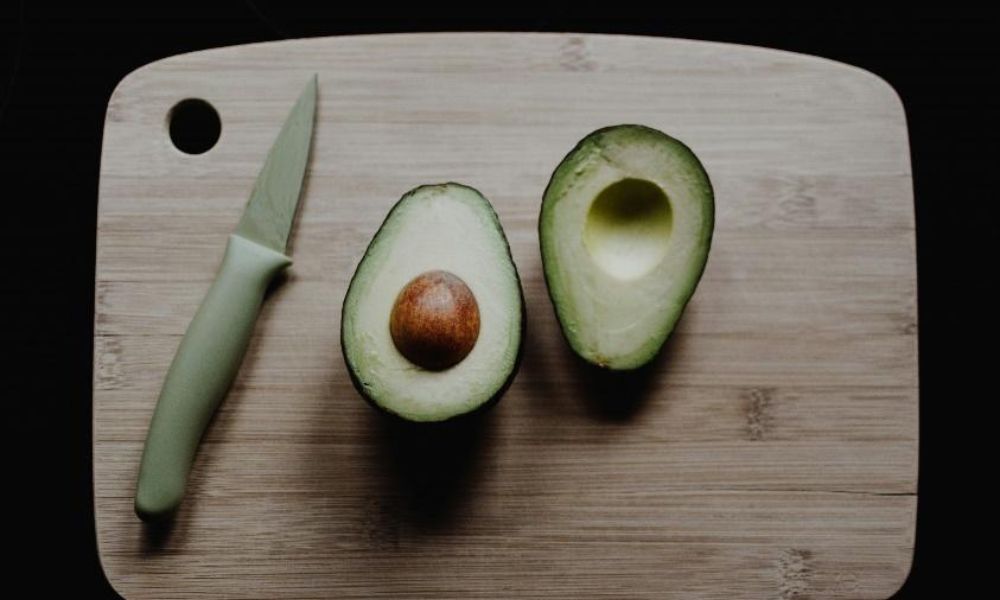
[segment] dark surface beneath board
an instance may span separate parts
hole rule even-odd
[[[163,57],[206,48],[287,38],[361,33],[475,30],[629,33],[752,44],[823,56],[871,70],[893,85],[902,98],[909,122],[918,229],[921,419],[918,531],[913,573],[896,598],[924,598],[943,585],[950,597],[966,597],[982,574],[976,546],[966,543],[981,527],[972,515],[989,493],[981,489],[989,478],[972,474],[975,460],[986,456],[985,411],[997,392],[985,384],[995,352],[985,345],[996,318],[983,318],[996,297],[996,267],[987,260],[999,239],[995,191],[988,178],[995,168],[998,101],[994,92],[996,23],[980,16],[959,16],[874,15],[837,6],[822,16],[713,11],[687,15],[673,7],[645,11],[643,18],[609,16],[610,6],[564,2],[559,8],[536,5],[517,18],[423,16],[391,19],[386,6],[303,8],[283,3],[247,0],[187,5],[175,2],[100,9],[86,2],[65,11],[32,2],[6,2],[0,5],[0,177],[4,210],[4,257],[12,269],[2,281],[4,333],[8,351],[0,397],[15,411],[4,419],[15,479],[7,479],[6,496],[16,504],[7,514],[19,535],[9,539],[2,580],[5,592],[32,587],[31,597],[47,597],[62,589],[80,598],[116,598],[97,562],[91,491],[91,400],[94,257],[97,190],[104,112],[113,87],[131,70]]]

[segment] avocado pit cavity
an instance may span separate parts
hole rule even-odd
[[[394,344],[401,354],[414,364],[428,370],[445,370],[461,362],[471,351],[475,345],[479,335],[480,319],[478,304],[472,292],[462,279],[447,271],[435,270],[423,273],[406,284],[396,298],[390,317],[390,331]]]
[[[651,181],[635,178],[624,178],[610,185],[598,194],[591,206],[586,219],[583,237],[584,245],[594,261],[605,273],[622,280],[631,280],[639,278],[653,270],[663,259],[667,253],[673,218],[670,202],[661,188]]]

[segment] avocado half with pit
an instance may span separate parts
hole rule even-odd
[[[695,154],[681,142],[657,130],[639,125],[621,125],[597,130],[586,137],[559,163],[545,191],[539,221],[539,234],[546,284],[565,338],[578,355],[594,365],[619,371],[639,368],[653,359],[666,341],[695,290],[707,262],[714,226],[714,194],[708,175]]]
[[[356,270],[344,300],[341,327],[341,345],[351,378],[359,392],[373,405],[389,414],[414,422],[439,422],[475,412],[497,401],[519,366],[525,318],[522,288],[501,224],[492,206],[476,189],[456,183],[420,186],[404,195],[395,205],[372,240]]]

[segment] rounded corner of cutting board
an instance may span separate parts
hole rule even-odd
[[[97,537],[96,550],[100,574],[110,589],[124,600],[132,600],[132,594],[131,590],[125,588],[122,581],[112,570],[112,566],[105,555],[104,544],[101,540],[100,521],[95,514],[95,526],[97,529]]]
[[[913,544],[911,544],[910,551],[897,579],[887,581],[886,589],[883,593],[883,599],[889,600],[897,595],[906,585],[913,573],[915,553]]]

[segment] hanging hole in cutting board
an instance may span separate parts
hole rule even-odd
[[[203,99],[189,98],[180,101],[172,107],[167,116],[167,121],[170,138],[175,148],[186,154],[196,155],[205,153],[217,143],[221,133],[221,121],[218,113],[212,105]]]

